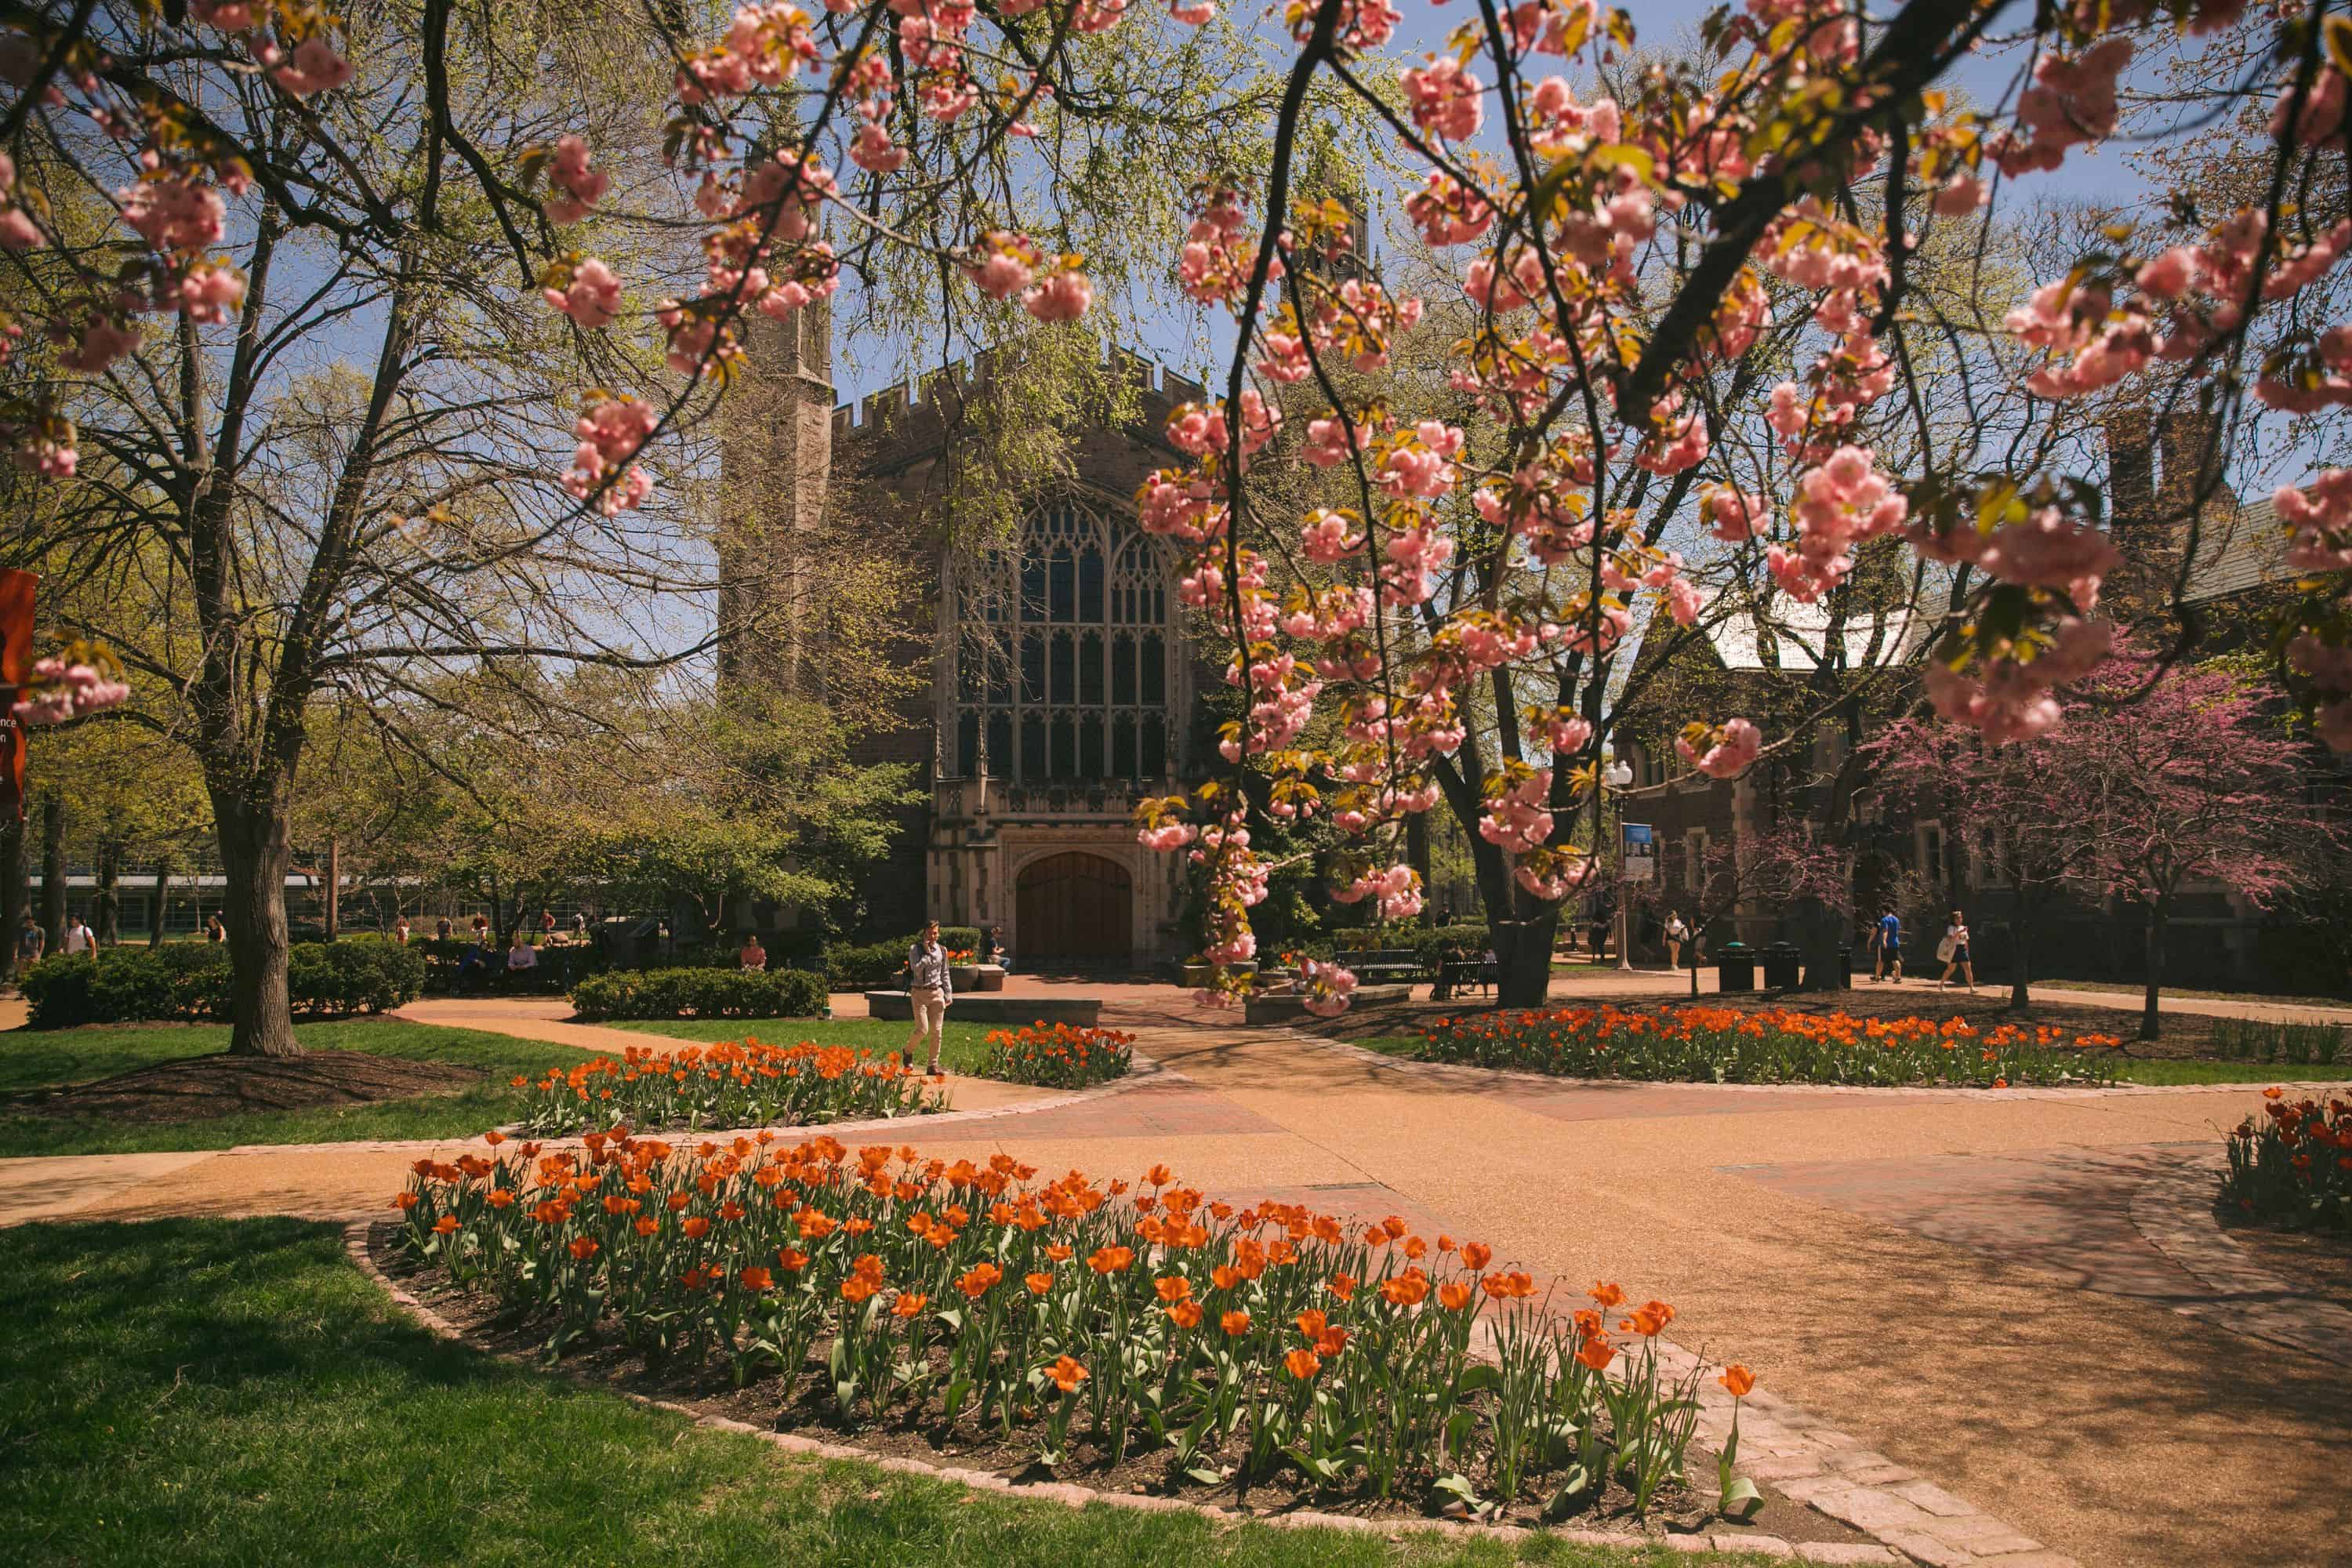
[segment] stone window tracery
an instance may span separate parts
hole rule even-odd
[[[1175,667],[1167,567],[1157,544],[1129,520],[1070,495],[1048,501],[1026,520],[1016,542],[961,553],[952,565],[953,746],[948,761],[963,778],[980,773],[983,746],[988,774],[1028,784],[1054,780],[1154,780],[1172,774],[1177,763],[1171,713]]]

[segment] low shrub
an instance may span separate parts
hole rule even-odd
[[[893,989],[902,985],[907,957],[916,940],[916,932],[903,937],[860,943],[829,943],[822,952],[828,987],[836,991]],[[976,927],[941,927],[940,943],[954,962],[970,962],[977,948],[980,933]]]
[[[1647,1512],[1683,1475],[1703,1371],[1668,1372],[1658,1338],[1675,1314],[1664,1301],[1633,1306],[1615,1284],[1595,1284],[1582,1310],[1558,1311],[1528,1273],[1500,1267],[1487,1246],[1413,1237],[1401,1219],[1367,1226],[1286,1204],[1234,1209],[1151,1169],[1132,1188],[1074,1172],[1047,1180],[1003,1153],[978,1166],[821,1138],[792,1146],[744,1137],[684,1156],[658,1139],[616,1134],[577,1151],[538,1148],[419,1165],[399,1196],[404,1244],[425,1264],[545,1327],[556,1354],[608,1327],[649,1359],[782,1376],[777,1394],[789,1417],[819,1405],[830,1419],[919,1428],[951,1444],[1018,1446],[1048,1468],[1116,1468],[1131,1453],[1159,1450],[1171,1482],[1243,1489],[1290,1468],[1306,1489],[1469,1510],[1549,1500],[1547,1514]],[[1753,1386],[1744,1368],[1719,1379],[1737,1396]],[[1753,1489],[1724,1479],[1732,1507]]]
[[[621,1123],[642,1130],[787,1126],[927,1113],[945,1109],[945,1097],[896,1055],[806,1042],[782,1047],[750,1040],[662,1051],[631,1047],[620,1059],[601,1056],[570,1067],[551,1067],[537,1084],[518,1077],[513,1085],[526,1089],[526,1106],[519,1124],[533,1135],[564,1135]]]
[[[990,1054],[980,1076],[1024,1084],[1061,1088],[1078,1088],[1126,1076],[1131,1068],[1133,1036],[1108,1028],[1041,1023],[1011,1030],[992,1030],[985,1037]]]
[[[169,943],[156,948],[105,947],[93,957],[58,956],[42,961],[20,977],[35,1028],[69,1027],[89,1024],[155,1021],[224,1022],[232,1017],[231,960],[225,943]],[[292,1009],[299,1016],[320,1018],[389,1010],[422,994],[427,968],[424,957],[393,943],[368,942],[295,944],[289,953],[289,983]]]
[[[2104,1035],[2068,1036],[2053,1028],[2004,1025],[1982,1033],[1961,1020],[1858,1018],[1845,1014],[1700,1006],[1631,1011],[1606,1006],[1491,1013],[1436,1021],[1422,1032],[1421,1058],[1576,1077],[1670,1081],[1868,1085],[1960,1085],[1984,1088],[2112,1081],[2106,1063],[2119,1042]]]
[[[2263,1091],[2267,1101],[2262,1117],[2248,1117],[2228,1135],[2229,1169],[2222,1179],[2222,1200],[2250,1217],[2290,1227],[2352,1231],[2352,1101],[2342,1099],[2286,1100],[2284,1090],[2274,1086]]]
[[[828,1009],[824,978],[805,971],[674,968],[641,971],[614,971],[583,977],[571,991],[575,1012],[588,1019],[761,1018],[817,1016]]]

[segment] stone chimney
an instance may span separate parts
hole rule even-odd
[[[2158,501],[2164,521],[2172,531],[2184,527],[2201,492],[2206,492],[2206,506],[2235,510],[2235,499],[2223,483],[2228,454],[2221,447],[2226,431],[2218,416],[2185,401],[2168,413],[2163,421]]]
[[[2146,529],[2157,517],[2157,498],[2152,416],[2144,403],[2136,402],[2118,405],[2105,417],[2105,427],[2108,457],[2108,503],[2110,529],[2119,541]]]

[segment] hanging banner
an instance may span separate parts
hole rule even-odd
[[[1655,879],[1656,859],[1656,840],[1653,825],[1629,823],[1622,823],[1622,880],[1628,883],[1649,883]]]
[[[25,729],[12,710],[32,672],[37,574],[14,569],[0,571],[0,820],[22,820],[25,801],[26,749]]]

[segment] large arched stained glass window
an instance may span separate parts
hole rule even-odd
[[[1127,520],[1074,497],[1055,500],[1028,518],[1015,545],[962,553],[954,563],[954,765],[961,777],[980,773],[983,744],[990,775],[1031,783],[1051,780],[1156,780],[1173,773],[1175,761],[1170,713],[1175,667],[1165,563],[1157,544]]]

